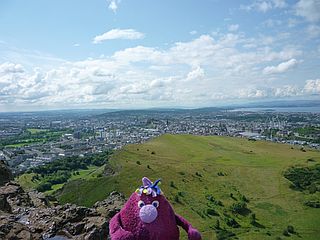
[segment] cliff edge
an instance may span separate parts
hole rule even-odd
[[[5,183],[0,188],[0,239],[17,240],[37,239],[54,240],[74,239],[95,240],[108,239],[108,232],[109,230],[108,223],[111,217],[115,215],[121,208],[125,201],[123,195],[114,191],[102,201],[97,203],[91,208],[82,207],[71,204],[52,206],[44,195],[35,191],[29,192],[25,192],[19,184],[11,181],[12,175],[10,171],[5,165],[1,163],[1,170],[0,174],[2,183]]]

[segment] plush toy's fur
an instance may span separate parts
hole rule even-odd
[[[179,231],[178,226],[181,226],[188,234],[189,240],[201,240],[201,236],[199,232],[192,227],[190,223],[180,216],[174,213],[173,209],[165,197],[161,194],[154,194],[141,192],[133,193],[120,212],[115,215],[110,221],[110,235],[112,240],[179,240]],[[152,183],[146,178],[143,179],[144,187],[146,188],[146,182]]]

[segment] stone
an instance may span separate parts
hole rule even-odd
[[[35,191],[27,193],[23,190],[19,184],[12,182],[7,182],[4,186],[0,187],[0,239],[16,240],[29,239],[62,240],[70,239],[81,240],[85,239],[90,240],[95,240],[108,239],[108,222],[111,217],[120,210],[126,200],[122,194],[115,192],[111,193],[105,200],[96,203],[92,208],[88,208],[70,204],[51,206],[45,196]]]
[[[0,186],[1,186],[13,179],[13,177],[12,173],[5,162],[2,160],[0,160]]]

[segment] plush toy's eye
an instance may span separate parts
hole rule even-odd
[[[138,203],[138,207],[141,208],[146,205],[145,204],[144,202],[140,200]]]
[[[158,208],[159,204],[159,202],[157,201],[153,201],[152,204],[155,208]]]

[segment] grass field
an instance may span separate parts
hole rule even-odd
[[[40,133],[50,131],[47,129],[42,129],[32,128],[28,128],[27,131],[28,131],[32,134]]]
[[[202,232],[204,239],[216,239],[214,227],[218,219],[221,227],[235,234],[240,239],[275,239],[279,237],[283,239],[320,239],[320,209],[307,207],[303,204],[306,199],[320,199],[319,192],[312,194],[295,191],[289,188],[290,182],[283,175],[284,170],[293,165],[305,166],[320,163],[320,152],[308,148],[305,152],[287,145],[260,141],[249,141],[245,139],[213,136],[211,137],[184,135],[164,135],[144,144],[126,146],[123,150],[115,153],[110,160],[110,164],[117,173],[113,176],[83,180],[74,180],[65,185],[59,198],[61,202],[72,202],[90,207],[95,201],[104,199],[110,191],[116,190],[124,193],[127,197],[141,185],[141,178],[146,175],[153,180],[161,177],[162,181],[161,188],[172,204],[176,212],[186,217],[196,227]],[[234,214],[229,207],[240,201],[243,196],[249,200],[246,214]],[[283,231],[291,224],[297,232],[289,237],[283,236]],[[241,226],[235,228],[228,225],[228,219],[233,219]],[[250,216],[253,212],[257,218],[255,226],[250,223]],[[221,205],[213,203],[212,199],[220,201]],[[215,214],[209,213],[208,209],[213,209]],[[311,158],[315,161],[306,161]]]
[[[75,171],[79,174],[73,174],[69,180],[69,181],[76,180],[88,180],[96,178],[103,174],[104,170],[104,166],[100,167],[94,166],[89,166],[88,169]],[[21,175],[16,179],[19,184],[25,189],[28,190],[32,189],[36,189],[38,185],[39,185],[41,181],[32,181],[32,177],[36,175],[35,173],[27,173],[22,175]],[[47,195],[53,194],[56,191],[60,189],[64,186],[64,183],[60,184],[56,184],[52,186],[52,190],[51,190],[44,192]]]

